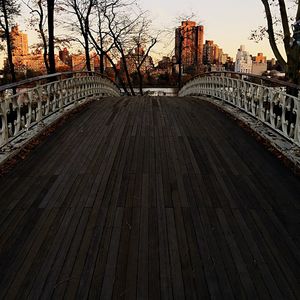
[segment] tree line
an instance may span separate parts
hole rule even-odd
[[[157,42],[159,33],[151,28],[151,22],[146,11],[141,10],[136,0],[22,0],[22,4],[17,0],[0,0],[0,34],[6,45],[8,60],[8,66],[12,82],[16,82],[16,77],[12,54],[13,41],[11,40],[10,29],[14,24],[15,20],[21,13],[25,6],[30,13],[30,25],[38,33],[45,66],[48,74],[56,74],[55,55],[55,46],[62,42],[76,42],[80,44],[85,55],[86,66],[87,72],[92,70],[90,56],[91,50],[96,51],[100,61],[100,72],[104,74],[105,61],[109,62],[114,71],[116,80],[124,90],[126,94],[135,94],[127,60],[127,54],[136,51],[134,58],[134,66],[139,79],[140,92],[142,93],[143,81],[142,67],[151,50]],[[55,31],[58,27],[63,28],[69,33],[63,37],[59,36]],[[115,62],[120,59],[126,77],[120,75],[120,70]]]
[[[31,24],[39,34],[43,51],[44,61],[48,74],[56,73],[54,50],[59,39],[55,32],[58,21],[63,22],[68,31],[68,35],[81,44],[85,54],[87,70],[91,70],[90,50],[94,49],[100,57],[100,72],[104,74],[104,59],[109,61],[115,73],[115,77],[127,94],[134,93],[125,55],[133,49],[137,49],[137,57],[135,64],[141,88],[143,79],[142,72],[142,66],[150,51],[157,42],[159,33],[154,33],[151,29],[151,22],[146,12],[139,8],[138,0],[0,0],[0,36],[6,43],[9,69],[13,82],[16,81],[12,55],[12,42],[9,33],[16,17],[21,14],[21,6],[20,1],[31,11]],[[257,41],[267,37],[276,59],[286,73],[286,79],[295,84],[300,84],[300,0],[261,0],[262,8],[265,12],[266,24],[253,32],[251,38]],[[119,69],[116,65],[116,59],[121,59],[124,70],[126,81],[119,73]],[[283,52],[280,51],[279,43],[283,43]],[[143,47],[146,51],[140,51]]]

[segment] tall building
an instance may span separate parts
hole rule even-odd
[[[222,48],[221,48],[211,40],[206,40],[204,45],[203,46],[203,64],[205,65],[222,64],[222,58],[223,52]]]
[[[145,48],[140,48],[136,47],[138,48],[133,49],[125,56],[127,68],[130,75],[131,74],[138,71],[137,70],[137,65],[141,65],[140,64],[144,58],[144,61],[141,66],[140,69],[141,73],[146,73],[154,69],[154,65],[152,57],[148,55],[148,56],[145,57],[146,53],[144,49]],[[122,59],[118,64],[122,73],[124,70],[124,65]]]
[[[248,73],[252,73],[252,59],[250,54],[245,50],[245,46],[243,45],[241,45],[237,52],[235,66],[235,72]]]
[[[18,25],[12,27],[10,34],[12,39],[12,55],[14,65],[17,72],[25,73],[30,70],[42,73],[46,73],[46,69],[43,56],[42,51],[38,50],[34,52],[28,53],[28,35],[20,31]],[[66,63],[61,61],[59,57],[55,54],[55,62],[57,71],[67,71],[71,69]],[[67,55],[68,53],[67,49],[64,49],[63,53],[60,53],[60,55]]]
[[[257,56],[256,55],[253,59],[254,62],[259,63],[267,63],[267,61],[266,56],[263,56],[263,53],[258,53]]]
[[[175,35],[175,55],[178,64],[180,60],[180,52],[181,54],[181,63],[184,71],[190,69],[198,70],[202,64],[203,50],[204,28],[203,26],[196,26],[196,22],[190,21],[183,21],[180,27],[176,28]]]
[[[11,31],[12,45],[13,45],[12,54],[14,56],[24,56],[28,54],[28,35],[20,31],[18,25],[12,27]]]
[[[67,65],[70,66],[72,65],[72,61],[71,56],[67,48],[63,48],[63,50],[59,50],[59,57],[62,62]]]
[[[252,73],[256,75],[261,75],[267,71],[267,61],[266,56],[263,56],[263,53],[258,53],[256,57],[255,55],[252,60],[253,60],[252,65]]]

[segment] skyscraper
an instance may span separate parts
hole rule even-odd
[[[197,70],[202,64],[203,50],[204,28],[203,26],[196,26],[196,22],[190,21],[183,21],[180,27],[176,28],[175,35],[175,55],[178,63],[181,61],[184,71],[191,69]]]
[[[245,50],[245,46],[243,45],[241,45],[237,52],[235,66],[235,72],[250,73],[252,72],[252,59],[249,53]]]
[[[28,55],[28,35],[20,31],[18,25],[15,26],[13,26],[11,30],[11,36],[12,40],[13,48],[12,52],[13,56],[23,56]]]
[[[203,46],[203,64],[206,65],[219,64],[221,61],[221,57],[223,53],[223,50],[216,44],[211,40],[206,40],[204,45]]]

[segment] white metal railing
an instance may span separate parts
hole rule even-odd
[[[300,87],[298,86],[276,80],[271,80],[263,77],[246,74],[227,72],[214,72],[198,76],[192,79],[183,86],[179,92],[179,96],[197,96],[204,95],[216,98],[228,103],[246,112],[259,120],[299,146],[300,144],[300,98],[287,93],[290,91],[298,91]]]
[[[68,72],[66,73],[57,73],[52,75],[42,76],[26,80],[13,84],[0,86],[0,147],[2,147],[24,132],[31,128],[55,113],[59,113],[63,114],[66,107],[72,104],[76,105],[78,101],[87,99],[93,96],[103,97],[106,96],[120,96],[120,90],[110,79],[100,74],[93,72]]]

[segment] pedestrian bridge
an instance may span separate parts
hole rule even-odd
[[[89,73],[55,75],[52,80],[42,77],[19,85],[16,94],[8,93],[6,87],[1,89],[1,155],[6,157],[0,180],[0,299],[61,299],[120,299],[300,299],[300,180],[297,176],[222,109],[212,104],[214,99],[222,103],[230,102],[292,145],[293,149],[299,148],[299,103],[297,98],[287,94],[285,90],[255,83],[230,75],[212,74],[194,79],[181,90],[180,97],[121,97],[117,87],[106,78]],[[22,151],[12,158],[9,154],[13,149]]]

